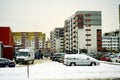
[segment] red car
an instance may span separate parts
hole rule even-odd
[[[103,61],[107,61],[111,62],[112,61],[110,57],[106,56],[102,56],[101,58],[100,56],[100,60]]]

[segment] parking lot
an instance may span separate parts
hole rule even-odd
[[[51,62],[51,60],[47,58],[42,58],[44,59],[35,59],[33,64],[28,64],[30,65],[34,65],[39,63],[50,62]],[[15,67],[20,67],[27,66],[27,64],[24,64],[20,63],[15,65],[17,66]]]

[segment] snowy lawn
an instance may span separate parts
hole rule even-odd
[[[77,79],[77,80],[82,79],[102,79],[119,78],[120,80],[120,65],[113,65],[101,63],[99,66],[66,66],[61,63],[55,62],[45,62],[47,63],[43,63],[29,66],[29,79],[28,79],[27,72],[27,68],[26,66],[24,67],[7,68],[0,68],[0,80],[11,80],[9,79],[13,80],[41,80],[45,79],[58,80],[58,79],[60,80],[64,80],[64,79],[68,80],[72,80]]]

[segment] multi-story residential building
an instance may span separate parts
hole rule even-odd
[[[51,50],[52,48],[53,52],[64,52],[64,28],[55,28],[54,31],[51,31],[50,34],[51,46]]]
[[[46,42],[46,48],[50,49],[51,47],[51,42],[49,38]]]
[[[40,32],[13,32],[13,34],[16,45],[22,45],[22,48],[31,48],[35,49],[44,48],[44,46],[46,35],[44,33]]]
[[[78,11],[76,12],[66,20],[65,21],[64,28],[65,32],[64,35],[65,39],[64,37],[65,43],[65,51],[67,52],[71,52],[78,53],[84,51],[82,50],[87,50],[88,53],[99,52],[103,51],[102,50],[102,37],[101,22],[101,11]]]
[[[102,40],[102,46],[103,50],[106,50],[110,52],[119,52],[119,30],[115,31],[106,33],[104,33]]]

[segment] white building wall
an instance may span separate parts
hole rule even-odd
[[[86,38],[85,33],[86,35],[85,29],[78,29],[78,39],[79,43],[78,41],[79,45],[79,49],[83,49],[86,48],[87,50],[86,45],[86,41],[85,43]]]
[[[60,52],[60,39],[56,39],[56,52]]]
[[[91,26],[89,29],[91,29],[91,31],[87,31],[85,30],[89,28],[86,27],[85,25],[83,29],[78,29],[79,33],[78,31],[79,34],[78,39],[79,37],[78,41],[79,40],[78,44],[79,42],[79,49],[87,49],[89,53],[96,52],[97,52],[97,29],[98,29],[102,28],[98,26]],[[86,34],[91,34],[91,36],[86,36]],[[91,41],[86,41],[86,39],[91,39]],[[91,46],[86,46],[86,44],[91,44]]]
[[[91,45],[92,43],[91,47],[90,52],[97,52],[97,29],[101,29],[101,26],[91,26],[92,30],[91,28]]]

